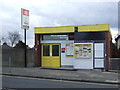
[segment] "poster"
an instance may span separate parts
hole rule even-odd
[[[74,51],[75,50],[74,52],[75,58],[92,58],[92,49],[91,51],[92,47],[92,44],[90,43],[79,43],[75,44],[75,45],[74,49],[75,47]]]
[[[73,58],[74,52],[74,47],[73,43],[68,43],[70,44],[66,44],[66,56],[72,56]]]

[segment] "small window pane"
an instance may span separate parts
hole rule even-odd
[[[59,45],[52,45],[52,56],[59,56]]]
[[[50,50],[50,46],[48,45],[43,45],[43,56],[50,56],[50,52],[49,54]]]

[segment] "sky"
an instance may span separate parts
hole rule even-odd
[[[10,32],[14,32],[16,31],[20,33],[21,37],[21,38],[24,42],[24,31],[25,30],[21,29],[21,8],[28,9],[30,13],[29,20],[29,30],[27,30],[27,45],[30,45],[28,46],[33,47],[34,45],[34,27],[49,27],[58,26],[77,25],[82,25],[101,24],[109,24],[113,39],[113,42],[115,42],[114,39],[115,37],[118,33],[118,0],[0,0],[0,36],[7,36],[7,33]]]

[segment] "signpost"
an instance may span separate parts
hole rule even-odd
[[[29,10],[23,9],[21,9],[21,28],[24,29],[24,33],[25,47],[25,67],[27,67],[27,57],[26,54],[27,56],[26,51],[26,30],[29,29]]]

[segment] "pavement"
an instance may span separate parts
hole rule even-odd
[[[100,71],[99,69],[99,71],[91,70],[82,70],[66,69],[61,69],[51,68],[53,69],[48,68],[32,67],[22,68],[10,67],[12,68],[7,67],[3,67],[2,69],[2,73],[0,74],[5,75],[17,76],[26,77],[41,78],[49,79],[64,80],[72,81],[85,82],[99,83],[114,84],[120,84],[119,79],[119,73],[113,72]]]

